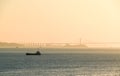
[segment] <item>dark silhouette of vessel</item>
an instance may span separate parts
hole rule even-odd
[[[38,51],[35,53],[26,53],[26,55],[40,55],[42,54]]]

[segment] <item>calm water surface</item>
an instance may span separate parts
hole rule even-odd
[[[31,50],[36,50],[34,49],[0,49],[0,76],[120,76],[120,54],[114,53],[102,53],[96,52],[88,53],[84,52],[79,49],[80,52],[78,53],[78,49],[58,49],[50,50],[52,49],[43,49],[42,52],[41,50],[42,54],[41,56],[26,56],[25,53],[29,51],[30,52],[35,52]],[[59,52],[62,51],[67,51],[71,51],[71,52]],[[89,51],[89,49],[85,49],[87,50],[83,50],[85,51]],[[55,52],[55,50],[58,50],[58,52]],[[74,52],[75,53],[71,53],[73,50]],[[101,51],[103,51],[102,49]]]

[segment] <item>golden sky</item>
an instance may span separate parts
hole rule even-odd
[[[17,42],[78,42],[80,37],[81,38],[85,41],[100,42],[113,42],[120,41],[120,1],[118,0],[0,0],[0,26],[0,41]]]

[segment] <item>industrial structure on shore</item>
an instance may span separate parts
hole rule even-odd
[[[49,48],[77,48],[75,47],[80,48],[86,48],[87,46],[86,45],[81,43],[82,42],[78,43],[10,43],[4,42],[0,42],[0,47],[3,48],[1,47],[6,48],[6,47],[10,48],[8,47],[17,48],[36,48],[40,47]]]
[[[80,42],[76,43],[33,43],[35,42],[27,43],[23,42],[25,43],[12,43],[4,42],[0,42],[0,48],[85,48],[90,47],[88,48],[94,47],[92,48],[96,47],[94,48],[98,47],[99,48],[100,47],[107,48],[105,47],[109,48],[120,47],[120,42],[93,42],[89,43],[91,42],[82,43],[80,39]]]

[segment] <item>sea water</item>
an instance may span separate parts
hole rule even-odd
[[[22,48],[24,49],[15,48],[9,49],[11,48],[4,48],[6,49],[1,48],[0,51],[0,76],[120,76],[120,53],[108,53],[110,52],[104,53],[105,50],[106,51],[110,51],[108,50],[98,49],[94,49],[93,51],[90,49],[42,49],[41,51],[42,55],[40,56],[26,56],[25,53],[28,52],[35,52],[35,49],[28,49]],[[117,51],[119,51],[118,49]],[[103,52],[101,52],[102,50]],[[114,52],[114,49],[113,50]],[[100,51],[97,51],[98,50]]]

